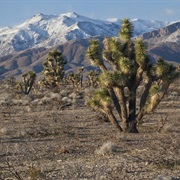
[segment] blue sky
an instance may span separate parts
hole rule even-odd
[[[47,14],[59,14],[69,12],[75,12],[82,15],[97,19],[106,20],[112,18],[128,18],[133,19],[138,18],[150,20],[175,21],[180,20],[180,0],[0,0],[0,28],[7,26],[14,26],[19,24],[36,14],[40,13]]]

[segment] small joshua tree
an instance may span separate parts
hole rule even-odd
[[[16,78],[14,77],[9,77],[11,78],[7,79],[7,83],[12,86],[13,86],[17,85]]]
[[[36,73],[33,71],[28,71],[28,72],[23,74],[22,77],[22,81],[17,83],[19,84],[18,85],[23,93],[25,94],[29,94],[32,88],[36,78]]]
[[[87,51],[87,57],[91,60],[92,64],[99,67],[101,71],[99,78],[100,83],[100,87],[89,100],[89,105],[95,109],[102,111],[109,119],[116,129],[120,132],[131,132],[135,133],[138,132],[137,126],[145,115],[153,111],[158,105],[166,93],[170,84],[177,76],[177,74],[174,67],[165,62],[163,59],[159,59],[155,65],[152,64],[147,53],[147,48],[142,39],[138,38],[134,40],[132,39],[133,31],[132,23],[127,19],[123,19],[122,26],[119,32],[119,38],[111,37],[113,38],[104,38],[103,48],[97,39],[92,39],[89,47]],[[137,93],[138,87],[143,84],[144,86],[140,99],[140,103],[137,103]],[[122,121],[122,125],[119,125],[119,120],[114,115],[112,109],[112,103],[113,103],[119,115],[119,117]],[[108,68],[104,63],[109,64]]]
[[[87,73],[88,85],[89,86],[95,88],[98,86],[98,74],[99,74],[97,70],[91,70]]]
[[[79,67],[79,73],[78,73],[80,76],[80,85],[82,89],[83,85],[83,76],[84,68],[83,65],[80,69]]]
[[[67,76],[66,80],[67,82],[72,84],[74,86],[72,87],[79,88],[79,85],[82,89],[83,83],[83,75],[84,67],[82,67],[78,69],[78,73],[76,73],[70,72]]]
[[[72,84],[74,88],[78,88],[80,83],[80,75],[77,73],[70,72],[67,76],[66,81],[71,84]]]
[[[49,52],[49,53],[48,57],[47,57],[45,62],[43,63],[44,69],[42,73],[43,73],[45,77],[42,79],[41,84],[46,87],[50,88],[54,88],[60,86],[61,82],[63,81],[64,75],[65,74],[64,67],[67,62],[65,61],[61,52],[57,50],[52,51],[54,52]]]

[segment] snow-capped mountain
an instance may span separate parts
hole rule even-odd
[[[93,19],[73,13],[65,13],[67,14],[55,15],[50,15],[38,14],[29,19],[23,23],[19,25],[12,28],[7,27],[0,29],[0,56],[8,55],[14,52],[18,52],[27,49],[37,47],[48,47],[46,48],[52,47],[58,44],[61,44],[73,39],[79,39],[88,38],[94,36],[118,36],[119,28],[120,30],[121,20],[116,18],[116,21],[105,21]],[[135,36],[157,29],[164,27],[167,23],[162,22],[158,21],[147,21],[139,19],[134,19],[136,20],[132,20],[135,30]]]
[[[47,34],[47,39],[41,42],[41,38],[37,39],[33,35],[32,37],[37,43],[32,44],[34,48],[30,48],[20,51],[4,56],[0,56],[0,79],[4,79],[11,77],[21,78],[21,74],[33,69],[37,74],[40,79],[42,75],[43,66],[42,65],[47,56],[49,52],[55,49],[59,49],[63,53],[64,57],[68,62],[65,67],[66,72],[72,71],[76,72],[78,68],[84,66],[86,72],[92,69],[90,62],[86,57],[86,52],[89,45],[89,41],[93,37],[85,38],[79,38],[70,40],[64,43],[59,44],[50,48],[44,47],[45,43],[48,43],[50,38],[50,33],[44,33],[44,38]],[[180,63],[180,22],[175,22],[163,28],[149,32],[145,33],[141,36],[146,44],[147,44],[149,56],[154,63],[160,56],[169,63],[178,64]],[[1,32],[10,31],[10,28],[1,29]],[[103,40],[103,35],[96,38],[98,38],[101,43]],[[43,34],[41,28],[38,32]],[[3,46],[0,46],[0,51],[1,51]],[[69,28],[71,28],[70,21],[69,23]],[[34,20],[30,19],[32,24]],[[44,30],[43,32],[48,32],[48,31]],[[28,21],[24,23],[26,25]],[[52,30],[49,28],[49,32]],[[37,34],[37,31],[33,32]],[[9,42],[9,48],[11,45]],[[31,30],[30,32],[33,34]],[[54,34],[54,38],[56,37]],[[60,41],[61,39],[59,35]]]
[[[133,21],[132,19],[133,26],[134,24],[134,28],[136,31],[136,36],[138,36],[145,33],[150,32],[155,30],[160,29],[168,25],[170,23],[166,22],[151,20],[151,21],[139,19],[134,19]]]
[[[172,23],[168,25],[161,29],[149,32],[142,34],[142,38],[145,40],[147,40],[152,43],[154,44],[158,44],[160,41],[160,43],[165,42],[163,43],[170,42],[174,42],[178,44],[180,44],[180,22],[175,22],[173,23]]]
[[[164,27],[170,23],[168,22],[166,22],[154,20],[148,20],[138,19],[134,19],[130,21],[133,23],[134,29],[135,33],[134,31],[134,36],[138,36],[143,34],[149,32],[160,29]],[[120,25],[122,21],[121,19],[113,18],[114,19],[109,19],[109,21],[118,24],[116,25]]]
[[[77,38],[86,38],[92,36],[102,35],[106,35],[113,36],[117,34],[117,29],[120,27],[114,23],[97,20],[95,20],[82,16],[75,13],[65,13],[67,14],[62,14],[58,16],[50,15],[38,14],[31,18],[20,25],[12,28],[6,28],[0,29],[0,46],[1,44],[0,51],[1,55],[5,55],[11,53],[15,51],[19,51],[34,47],[41,47],[39,46],[51,47],[58,44],[61,44],[69,40]]]

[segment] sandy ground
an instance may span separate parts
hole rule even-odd
[[[177,84],[175,90],[172,89],[165,99],[154,113],[144,118],[143,125],[139,127],[140,133],[136,134],[125,134],[119,135],[115,132],[110,123],[105,120],[102,116],[85,106],[82,98],[77,99],[74,105],[62,106],[58,101],[39,105],[34,105],[26,103],[17,104],[12,102],[8,99],[7,103],[2,103],[0,109],[0,179],[23,179],[62,180],[83,180],[87,179],[108,180],[114,179],[125,180],[161,180],[175,180],[180,179],[180,103],[179,84]],[[1,95],[2,100],[5,96],[5,91]],[[164,125],[162,126],[164,120]]]

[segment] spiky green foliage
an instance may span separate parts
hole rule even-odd
[[[122,45],[118,39],[113,37],[111,38],[105,38],[103,42],[104,42],[104,46],[103,55],[104,58],[111,63],[115,63],[114,64],[118,63],[119,59],[122,55],[122,51],[121,53],[123,47],[122,46]]]
[[[87,50],[87,56],[91,61],[91,62],[94,66],[98,66],[102,65],[103,61],[102,63],[102,49],[100,44],[98,40],[97,39],[93,39],[90,41],[91,45]]]
[[[156,67],[155,72],[159,79],[161,79],[165,81],[172,80],[177,77],[176,67],[174,67],[174,66],[167,63],[161,58],[159,59],[158,60]]]
[[[94,93],[90,100],[89,99],[89,104],[92,108],[96,109],[94,108],[99,108],[103,109],[109,107],[111,104],[111,99],[108,91],[106,90],[108,89],[106,89],[100,88],[102,89],[97,89]]]
[[[73,85],[73,87],[78,88],[80,84],[80,74],[71,72],[67,75],[66,80],[68,83]]]
[[[122,22],[122,26],[119,34],[120,38],[104,38],[102,49],[98,40],[93,39],[87,52],[87,56],[93,63],[93,65],[99,66],[101,72],[99,77],[100,87],[106,88],[109,94],[107,97],[112,99],[111,103],[113,103],[122,121],[123,131],[128,132],[137,132],[137,122],[139,123],[145,114],[152,112],[158,105],[163,98],[168,89],[171,82],[177,77],[177,73],[175,71],[175,67],[167,63],[161,59],[158,60],[157,64],[153,65],[150,60],[147,53],[147,47],[141,38],[137,38],[136,40],[132,40],[131,38],[133,34],[133,26],[129,19],[124,19]],[[93,96],[93,101],[95,105],[99,105],[105,114],[112,119],[115,118],[107,115],[112,114],[110,103],[106,108],[102,109],[102,104],[97,104],[101,102],[97,96]],[[141,84],[144,84],[144,88],[141,90],[142,94],[140,96],[140,104],[137,103],[137,90]],[[140,109],[137,112],[137,107]],[[120,108],[116,105],[119,104]]]
[[[157,84],[153,84],[150,89],[149,92],[151,96],[152,96],[160,92],[160,88]]]
[[[101,85],[108,88],[111,87],[115,87],[124,86],[126,82],[127,79],[125,75],[119,71],[108,71],[110,72],[105,72],[101,73],[99,77]]]
[[[20,82],[18,82],[18,84],[21,90],[24,94],[29,94],[32,88],[36,78],[36,73],[33,71],[29,71],[26,73],[22,74],[22,81]]]
[[[90,86],[94,88],[98,86],[99,83],[98,78],[99,72],[96,70],[91,70],[87,73],[88,85],[89,86]]]
[[[123,19],[121,28],[119,32],[119,36],[121,40],[126,41],[128,41],[132,38],[133,34],[133,30],[134,28],[132,24],[129,19],[125,18],[126,19]]]
[[[136,40],[135,47],[136,62],[137,62],[139,66],[144,66],[146,62],[148,57],[147,54],[147,46],[146,46],[141,38],[137,38]]]
[[[133,67],[134,65],[132,60],[126,57],[121,57],[119,60],[119,67],[122,73],[127,74],[131,73],[130,69],[131,70],[133,70]]]
[[[79,68],[79,69],[77,73],[70,72],[70,74],[69,72],[66,78],[66,82],[73,85],[73,87],[77,88],[76,89],[80,87],[82,87],[83,75],[84,67],[83,67]]]
[[[64,72],[64,67],[67,62],[64,60],[63,55],[60,51],[56,50],[55,50],[51,52],[50,51],[47,57],[45,62],[43,64],[44,69],[42,73],[43,73],[44,77],[42,80],[41,84],[46,87],[53,88],[60,86],[60,84],[62,81],[64,77],[65,71]]]

